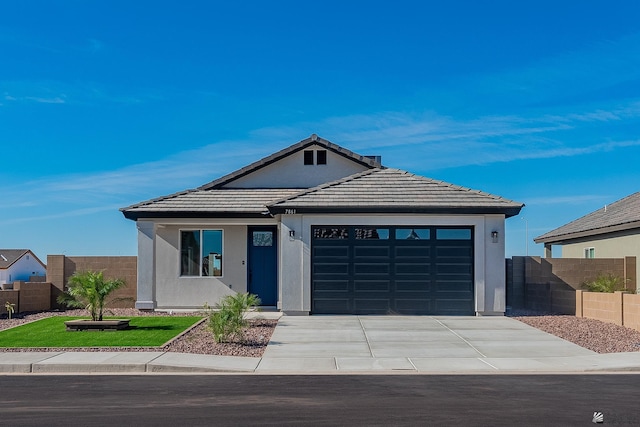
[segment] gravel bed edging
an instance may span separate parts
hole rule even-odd
[[[212,355],[256,357],[261,357],[269,341],[278,321],[258,318],[249,320],[250,325],[245,332],[245,336],[243,342],[216,343],[206,323],[206,315],[202,313],[173,313],[140,311],[136,309],[111,309],[104,315],[123,317],[150,316],[169,316],[202,315],[203,319],[197,322],[189,328],[160,347],[109,347],[39,348],[0,348],[0,352],[62,352],[66,351],[81,352],[145,352],[162,351]],[[26,314],[17,316],[12,319],[0,319],[0,331],[18,326],[45,318],[57,316],[86,316],[87,312],[83,310],[68,310],[66,311],[55,311]]]
[[[539,314],[532,312],[515,312],[508,315],[511,317],[526,324],[600,354],[640,351],[640,331],[615,324],[588,318],[582,318],[570,315],[557,315],[545,313]]]

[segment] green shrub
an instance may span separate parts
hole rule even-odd
[[[581,287],[591,292],[595,292],[612,293],[616,291],[621,291],[625,290],[625,281],[624,279],[612,274],[600,274],[594,280],[585,282]]]
[[[228,295],[222,299],[221,303],[216,306],[216,310],[212,310],[206,303],[204,309],[208,312],[209,320],[209,326],[216,342],[228,342],[234,339],[242,340],[244,336],[244,332],[248,324],[246,317],[246,313],[260,304],[261,301],[257,295],[246,293],[239,293],[232,295]]]

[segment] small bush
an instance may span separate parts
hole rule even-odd
[[[600,274],[594,280],[585,282],[581,287],[591,292],[595,292],[612,293],[616,291],[621,291],[625,290],[625,280],[619,277],[612,274]]]
[[[212,331],[215,342],[228,342],[234,339],[238,339],[242,340],[244,336],[244,331],[248,325],[246,318],[246,313],[260,304],[261,301],[257,295],[246,293],[239,293],[234,295],[229,295],[223,298],[220,304],[216,306],[216,310],[211,310],[209,306],[205,303],[205,309],[208,313],[209,319],[209,327]]]

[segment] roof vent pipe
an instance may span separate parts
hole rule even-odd
[[[363,157],[374,161],[380,164],[381,164],[381,156],[379,155],[368,155]]]

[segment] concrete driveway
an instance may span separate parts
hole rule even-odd
[[[572,358],[596,355],[596,353],[507,317],[349,316],[320,316],[296,317],[282,316],[256,371],[329,371],[334,370],[353,371],[394,370],[444,372],[461,371],[534,370],[566,370]]]

